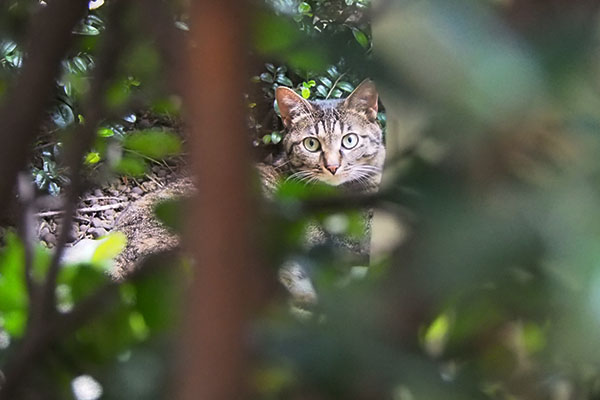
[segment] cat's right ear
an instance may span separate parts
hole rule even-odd
[[[280,86],[276,90],[275,95],[282,120],[286,128],[290,126],[294,118],[299,115],[309,113],[312,111],[312,107],[310,103],[289,88]]]

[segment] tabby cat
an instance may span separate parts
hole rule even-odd
[[[262,164],[258,166],[266,196],[271,197],[279,182],[292,178],[305,183],[319,182],[339,187],[344,191],[355,193],[370,193],[376,191],[380,182],[385,153],[382,131],[377,121],[378,95],[373,81],[365,80],[346,99],[310,101],[304,99],[289,88],[279,87],[276,91],[276,99],[286,132],[283,139],[283,154],[271,165]],[[294,301],[299,304],[310,304],[316,302],[316,293],[303,267],[297,262],[289,261],[280,269],[280,279],[290,292]],[[320,228],[314,227],[308,234],[307,242],[319,242],[324,233]]]
[[[274,168],[263,165],[259,167],[266,190],[271,193],[281,178],[310,182],[318,181],[353,191],[366,192],[376,191],[380,181],[385,154],[381,128],[377,122],[378,96],[375,86],[371,80],[364,80],[347,99],[311,101],[306,100],[287,87],[277,87],[276,97],[281,116],[286,132],[283,139],[284,152],[274,164]]]

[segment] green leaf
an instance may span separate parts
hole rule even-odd
[[[27,296],[25,284],[23,279],[24,273],[24,247],[16,234],[10,232],[4,237],[5,243],[4,248],[0,254],[0,314],[16,310],[23,310],[27,305]]]
[[[150,332],[148,327],[142,314],[138,312],[132,312],[129,316],[129,325],[134,337],[140,341],[145,340],[148,336]]]
[[[105,96],[107,104],[112,108],[118,108],[124,106],[128,100],[130,96],[130,91],[128,85],[123,81],[117,81],[106,90]]]
[[[320,85],[316,87],[317,94],[318,93],[322,98],[326,98],[328,92],[327,88],[324,87],[326,86]]]
[[[323,48],[314,46],[308,48],[296,49],[288,53],[287,62],[294,68],[302,70],[322,70],[329,62],[330,54],[326,53]]]
[[[12,41],[8,40],[1,43],[0,44],[0,56],[5,57],[5,56],[10,54],[17,48],[17,44]]]
[[[163,98],[159,99],[153,102],[152,107],[152,111],[159,114],[171,116],[175,115],[175,116],[180,114],[181,106],[181,99],[177,96],[169,96],[171,97]]]
[[[266,63],[265,66],[268,71],[272,74],[274,74],[276,73],[276,69],[274,65],[270,63]]]
[[[86,155],[85,159],[85,163],[89,165],[92,165],[98,163],[101,159],[100,154],[97,152],[90,152]]]
[[[306,2],[302,2],[298,5],[298,9],[297,7],[299,13],[304,14],[310,13],[311,9],[312,11],[311,5]]]
[[[76,56],[77,57],[73,57],[72,61],[73,63],[77,68],[80,72],[86,72],[88,68],[88,66],[84,59],[80,57]]]
[[[123,147],[127,149],[132,150],[142,155],[155,159],[162,159],[168,156],[176,155],[181,152],[181,139],[174,133],[166,131],[152,130],[145,130],[143,131],[134,131],[125,136],[123,143]]]
[[[276,79],[276,81],[282,85],[288,86],[289,87],[293,86],[293,82],[287,77],[284,75],[278,75]]]
[[[160,222],[172,230],[178,233],[182,233],[184,226],[183,210],[186,208],[185,199],[170,199],[159,202],[154,208],[154,213]]]
[[[310,89],[306,88],[307,87],[302,87],[301,92],[303,98],[307,99],[309,98],[311,93]]]
[[[327,70],[328,75],[333,79],[337,79],[338,78],[340,74],[336,67],[334,66],[330,66]]]
[[[8,312],[4,313],[0,313],[0,315],[4,321],[3,328],[9,335],[13,336],[18,337],[22,336],[25,330],[26,323],[27,319],[27,314],[25,310],[15,310]]]
[[[61,129],[66,127],[73,123],[75,119],[73,111],[70,106],[64,103],[59,103],[51,114],[50,116],[53,122]]]
[[[269,134],[267,134],[262,137],[262,140],[264,144],[268,144],[271,143],[271,135]]]
[[[178,279],[176,272],[181,263],[173,263],[173,262],[172,268],[165,268],[146,278],[134,283],[136,289],[137,309],[143,317],[146,324],[149,329],[154,332],[164,330],[172,327],[178,316],[177,310],[181,308],[179,306],[182,281]]]
[[[121,232],[112,232],[108,235],[107,235],[97,248],[94,253],[91,261],[95,263],[114,259],[118,255],[123,251],[127,243],[127,239],[126,235]]]
[[[366,34],[359,29],[357,28],[352,28],[352,32],[356,41],[364,48],[367,49],[369,46],[369,40]]]
[[[276,131],[271,133],[271,142],[274,144],[278,144],[282,139],[281,133]]]
[[[99,269],[93,267],[89,264],[80,264],[78,267],[72,267],[75,271],[70,285],[71,289],[72,298],[75,304],[84,299],[96,290],[109,279],[105,272]]]
[[[441,314],[434,320],[426,330],[423,340],[426,349],[431,356],[439,356],[444,350],[451,324],[449,316],[446,314]]]
[[[319,77],[319,79],[327,88],[331,88],[333,84],[333,83],[329,78],[325,77]]]
[[[351,83],[343,81],[342,81],[337,84],[337,86],[338,88],[346,92],[351,93],[354,89],[353,85]]]
[[[275,53],[286,49],[299,40],[300,33],[294,24],[283,17],[275,16],[266,13],[256,17],[254,24],[254,42],[258,51],[264,53]]]
[[[335,98],[340,98],[343,94],[343,92],[342,91],[338,89],[334,89],[331,94],[332,97]]]
[[[146,174],[146,163],[141,157],[137,156],[126,156],[120,160],[114,168],[116,172],[125,175],[135,177],[140,177]]]
[[[59,195],[60,193],[60,188],[56,182],[50,182],[48,185],[48,191],[50,195],[55,196]]]
[[[339,193],[336,187],[318,182],[313,184],[307,185],[305,183],[294,180],[288,180],[283,182],[278,186],[276,194],[278,199],[282,200],[295,201],[306,199],[315,198],[329,197]]]
[[[260,74],[260,80],[264,82],[271,83],[275,82],[274,81],[273,76],[270,74],[266,72]]]

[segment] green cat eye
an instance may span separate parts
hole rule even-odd
[[[355,147],[357,145],[358,141],[358,137],[355,133],[351,133],[346,135],[342,138],[342,146],[347,149],[351,149]]]
[[[303,140],[304,147],[311,152],[315,152],[319,150],[320,148],[320,143],[317,138],[312,137],[308,137]]]

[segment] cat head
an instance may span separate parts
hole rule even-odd
[[[292,178],[308,182],[320,181],[335,186],[353,183],[363,187],[378,185],[385,155],[381,128],[377,122],[378,96],[374,83],[365,79],[346,99],[333,100],[307,101],[287,87],[278,87],[276,91],[277,102],[286,131],[283,141],[283,145],[292,174]]]

